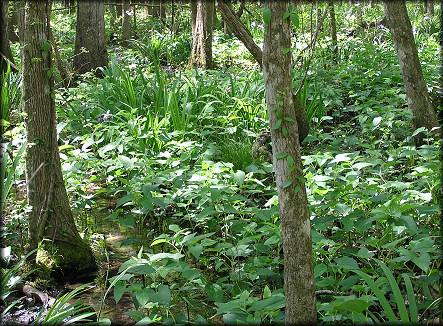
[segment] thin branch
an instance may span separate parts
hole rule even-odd
[[[299,86],[299,87],[295,93],[295,97],[296,95],[297,97],[302,88],[306,79],[310,64],[312,60],[314,51],[315,44],[318,36],[319,31],[323,23],[327,12],[326,7],[319,22],[316,28],[316,31],[312,40],[311,54],[308,60],[303,78]],[[317,12],[317,19],[318,17],[318,10]]]

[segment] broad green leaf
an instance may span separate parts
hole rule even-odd
[[[290,15],[289,11],[286,11],[283,15],[283,20],[287,19]]]
[[[380,124],[382,120],[382,117],[380,116],[376,117],[375,117],[372,122],[372,130],[373,130],[377,129]]]
[[[135,224],[135,220],[132,214],[126,214],[124,215],[119,217],[118,219],[120,224],[121,224],[128,227],[133,228],[134,228]]]
[[[169,305],[171,299],[171,295],[170,291],[169,286],[162,284],[160,284],[157,289],[159,291],[157,292],[151,293],[151,297],[150,299],[154,302],[158,302],[159,304],[168,305]]]
[[[343,269],[352,270],[360,269],[356,260],[350,257],[348,257],[344,256],[344,257],[337,258],[334,260],[339,267]]]
[[[271,297],[271,291],[269,287],[267,286],[269,285],[266,285],[263,291],[263,299],[266,299]]]
[[[233,175],[234,182],[239,186],[242,186],[244,182],[246,174],[242,171],[241,170],[237,170]]]
[[[189,250],[194,257],[198,259],[200,256],[203,250],[203,246],[201,244],[197,244],[193,246],[188,246]]]
[[[151,244],[150,246],[152,246],[162,243],[169,242],[165,239],[156,239],[158,240],[154,240]]]
[[[117,208],[129,202],[132,202],[135,198],[134,194],[129,194],[121,198],[117,201],[116,208]]]
[[[177,260],[183,257],[185,255],[178,253],[173,254],[169,253],[159,253],[151,256],[150,259],[151,262],[157,260],[167,258]]]
[[[282,153],[278,153],[274,156],[279,159],[284,158],[288,156],[288,154],[281,152]]]
[[[263,310],[268,311],[272,311],[276,310],[281,309],[285,306],[285,299],[284,295],[280,294],[279,294],[269,297],[271,298],[264,299],[260,301],[255,302],[248,311],[258,311]]]
[[[336,203],[335,209],[339,214],[343,215],[347,215],[351,210],[351,208],[344,204],[342,204],[338,203],[337,205]]]
[[[370,306],[372,304],[367,302],[363,300],[354,299],[356,300],[349,300],[342,302],[334,302],[334,306],[338,311],[344,310],[354,312],[358,314],[360,314]]]
[[[123,294],[126,290],[126,282],[124,281],[119,281],[115,284],[114,289],[114,297],[117,304],[120,300]]]
[[[299,17],[297,13],[293,12],[291,12],[290,17],[290,19],[294,27],[297,28],[299,27]]]
[[[293,179],[289,179],[287,180],[283,183],[282,188],[284,189],[288,187],[293,183]]]
[[[146,288],[142,289],[135,291],[135,296],[137,300],[142,307],[148,302],[153,291],[153,290],[149,288]]]
[[[286,48],[284,49],[283,49],[282,53],[285,54],[289,53],[290,52],[290,48]]]
[[[208,294],[208,298],[212,301],[219,302],[223,302],[224,298],[223,297],[223,291],[220,285],[214,283],[212,284],[208,284],[205,286],[205,290]]]
[[[291,155],[288,155],[287,157],[287,161],[288,165],[292,167],[294,164],[294,160]]]
[[[272,128],[274,130],[279,129],[282,123],[282,119],[278,119],[275,124]]]
[[[269,24],[271,19],[271,10],[269,8],[265,8],[263,11],[263,20],[265,24]]]

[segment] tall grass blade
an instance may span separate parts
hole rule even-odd
[[[397,305],[401,321],[405,323],[409,323],[409,319],[408,312],[407,312],[405,304],[404,299],[401,293],[398,285],[392,273],[389,269],[383,262],[378,259],[374,258],[375,261],[379,264],[388,280],[390,286],[395,298]]]
[[[409,306],[410,320],[412,324],[414,324],[418,323],[418,313],[414,290],[411,281],[409,277],[406,273],[403,273],[402,276],[405,282],[406,289],[409,302]]]
[[[398,320],[383,293],[378,287],[368,274],[358,270],[354,270],[354,272],[360,276],[368,285],[375,295],[379,301],[385,313],[388,318],[389,322],[394,323],[398,323]]]

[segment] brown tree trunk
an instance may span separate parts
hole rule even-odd
[[[233,30],[236,36],[246,47],[254,57],[262,69],[263,52],[255,43],[252,36],[247,28],[242,23],[239,19],[233,12],[230,5],[230,2],[226,0],[218,0],[218,8],[221,13],[224,20],[229,23],[230,28]],[[296,115],[298,126],[299,138],[300,144],[305,139],[309,132],[309,123],[306,111],[298,97],[294,95],[293,99],[295,115]]]
[[[83,241],[78,232],[75,225],[63,179],[57,141],[55,104],[53,90],[54,85],[52,75],[47,73],[51,71],[51,45],[49,41],[50,29],[49,21],[51,1],[34,1],[28,0],[25,5],[23,41],[22,56],[23,81],[22,94],[27,139],[26,162],[27,196],[28,203],[31,208],[28,219],[28,236],[29,250],[35,249],[41,241],[44,246],[37,255],[37,261],[56,267],[65,274],[81,272],[95,268],[95,262],[93,254],[89,246]]]
[[[130,38],[131,38],[131,17],[129,13],[130,11],[130,0],[122,0],[123,5],[122,6],[122,46],[127,47],[128,47]]]
[[[195,20],[195,24],[193,36],[193,40],[190,57],[188,62],[188,66],[193,67],[198,67],[208,69],[212,69],[212,32],[213,22],[214,0],[198,0]]]
[[[80,0],[77,5],[77,19],[76,28],[75,51],[73,63],[74,69],[77,73],[82,74],[87,72],[94,71],[99,67],[105,67],[108,63],[108,57],[106,45],[105,27],[104,20],[104,4],[103,0]]]
[[[196,20],[197,10],[197,0],[190,0],[190,5],[191,15],[190,20],[191,18],[191,32],[193,36],[195,33]]]
[[[433,109],[424,79],[412,30],[411,24],[404,1],[396,0],[398,1],[384,1],[388,29],[390,29],[402,74],[407,100],[408,106],[413,113],[414,117],[411,125],[414,130],[421,127],[425,127],[429,131],[433,128],[438,126],[437,116]],[[414,139],[417,146],[423,143],[424,134],[420,134]]]
[[[13,3],[12,1],[12,10],[11,8],[12,13],[8,21],[8,25],[9,41],[13,43],[15,43],[19,42],[19,38],[16,32],[15,33],[15,28],[18,27],[19,15],[20,7],[24,6],[23,5],[22,3],[14,1]]]
[[[425,0],[425,4],[426,12],[427,16],[432,17],[434,16],[434,1],[432,0]]]
[[[63,86],[63,87],[68,88],[69,86],[70,81],[69,74],[66,68],[63,64],[59,53],[57,44],[54,37],[51,29],[49,30],[50,36],[50,41],[52,45],[52,49],[53,51],[54,57],[61,82]]]
[[[0,59],[1,71],[3,72],[7,71],[8,61],[11,66],[16,68],[14,64],[14,60],[12,54],[9,41],[8,24],[8,7],[9,1],[0,1],[0,32],[2,36],[0,39],[0,53],[1,51]],[[11,69],[14,71],[16,69]]]
[[[231,8],[230,2],[226,0],[218,0],[218,8],[224,20],[228,25],[233,33],[237,38],[243,42],[246,47],[262,68],[262,51],[257,45],[254,41],[252,35],[249,31],[242,23],[236,15]]]
[[[328,4],[329,10],[330,20],[331,36],[333,47],[333,57],[335,62],[337,62],[338,52],[338,45],[336,27],[335,11],[334,6],[333,0],[328,0]]]
[[[282,234],[284,259],[284,277],[286,302],[285,311],[286,325],[302,325],[315,324],[317,320],[315,290],[315,282],[313,272],[313,260],[309,211],[305,186],[303,182],[302,165],[298,135],[298,127],[295,114],[292,92],[291,71],[291,52],[283,54],[283,50],[291,47],[289,19],[282,20],[283,15],[288,9],[288,2],[268,0],[264,6],[271,9],[271,18],[270,23],[265,25],[263,60],[263,72],[265,84],[265,93],[271,132],[274,168],[280,209],[281,230]]]

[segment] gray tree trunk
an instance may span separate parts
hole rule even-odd
[[[108,63],[108,57],[106,45],[105,27],[104,20],[104,4],[103,0],[82,0],[77,2],[77,18],[76,29],[75,50],[75,54],[73,62],[74,69],[77,73],[82,74],[87,72],[94,71],[99,67],[105,67]]]
[[[412,30],[411,22],[409,18],[404,0],[389,1],[384,0],[385,10],[388,28],[390,29],[402,74],[407,99],[408,107],[412,110],[414,117],[411,125],[414,130],[421,127],[426,127],[429,131],[433,128],[438,126],[437,117],[431,102],[424,79]],[[423,143],[424,134],[420,134],[414,139],[417,146]]]
[[[22,57],[23,81],[22,94],[25,119],[27,143],[26,158],[27,200],[31,208],[28,219],[28,236],[29,250],[35,249],[42,240],[46,250],[46,254],[36,256],[44,259],[38,262],[47,263],[51,262],[66,274],[81,272],[95,268],[95,261],[91,249],[81,238],[75,225],[63,179],[57,141],[55,104],[53,90],[54,83],[52,76],[47,72],[52,71],[51,63],[50,26],[49,22],[51,1],[34,1],[28,0],[25,5],[23,40]]]
[[[130,0],[122,0],[123,3],[122,8],[122,46],[127,47],[128,47],[130,38],[131,38],[131,17],[129,13],[130,13]]]
[[[198,0],[195,20],[195,24],[193,36],[193,41],[188,66],[199,67],[201,68],[212,69],[212,34],[213,22],[214,0]]]
[[[293,101],[291,77],[291,52],[283,54],[283,50],[291,47],[289,19],[283,20],[283,15],[288,9],[288,2],[268,0],[265,4],[265,8],[271,8],[271,18],[270,23],[265,25],[263,60],[263,72],[265,84],[265,93],[271,132],[273,160],[280,210],[280,214],[284,259],[284,275],[286,304],[285,308],[286,324],[293,325],[315,324],[317,320],[315,289],[315,282],[313,272],[313,261],[310,218],[305,186],[303,182],[302,165],[298,135],[298,128]]]
[[[336,24],[335,13],[334,4],[333,0],[328,0],[329,13],[330,17],[330,21],[331,35],[333,47],[334,47],[333,52],[333,57],[335,62],[337,62],[338,54],[338,45],[336,28]]]
[[[263,54],[262,50],[255,43],[252,36],[246,27],[242,23],[236,14],[233,12],[229,1],[223,0],[218,0],[218,8],[221,13],[223,18],[237,37],[247,48],[262,68]],[[305,139],[309,132],[309,124],[306,111],[298,97],[294,96],[293,99],[295,113],[298,125],[299,138],[300,144]]]
[[[228,24],[229,27],[233,33],[238,39],[242,41],[251,54],[253,55],[255,59],[259,64],[261,69],[262,65],[262,51],[257,45],[254,41],[252,35],[249,31],[242,23],[238,17],[233,11],[231,7],[230,1],[224,0],[218,0],[218,8],[223,18],[223,21]]]
[[[8,1],[0,1],[0,32],[2,36],[0,39],[0,50],[1,54],[0,59],[1,71],[5,72],[7,69],[8,60],[11,65],[15,67],[9,41],[8,24]]]

